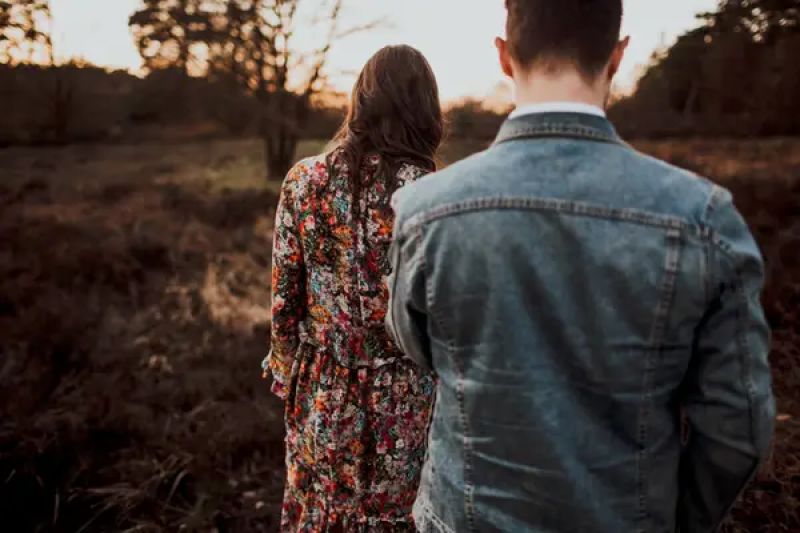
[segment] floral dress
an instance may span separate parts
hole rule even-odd
[[[273,249],[271,354],[264,361],[264,374],[273,378],[272,391],[285,400],[287,478],[281,520],[281,531],[414,531],[410,513],[415,497],[425,450],[427,428],[434,388],[432,378],[403,357],[383,326],[389,300],[385,279],[390,268],[387,256],[392,235],[393,213],[389,202],[393,189],[419,177],[424,171],[409,164],[401,167],[392,187],[379,175],[380,157],[368,156],[361,170],[362,187],[355,217],[347,166],[334,151],[330,171],[325,155],[304,160],[291,170],[283,185],[276,218]]]

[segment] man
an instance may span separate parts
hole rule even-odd
[[[396,214],[390,328],[407,355],[438,374],[437,402],[431,423],[428,455],[414,515],[420,531],[572,531],[611,532],[714,531],[767,452],[773,428],[774,408],[767,357],[769,332],[759,302],[764,267],[757,247],[726,190],[679,169],[637,153],[621,142],[602,110],[628,42],[619,40],[623,0],[508,0],[507,40],[497,39],[502,68],[515,82],[517,106],[491,148],[399,191],[394,200]],[[684,444],[681,437],[682,412],[691,430]]]

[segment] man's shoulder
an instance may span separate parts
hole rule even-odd
[[[638,161],[650,169],[658,182],[657,194],[659,203],[670,205],[691,224],[707,231],[712,243],[733,256],[744,257],[751,261],[751,266],[757,266],[761,259],[759,249],[745,220],[735,205],[732,193],[726,188],[702,176],[669,163],[637,152]]]
[[[730,193],[703,175],[631,148],[627,151],[629,160],[626,168],[632,179],[643,181],[652,192],[653,201],[658,203],[662,209],[674,210],[675,214],[694,224],[704,224],[714,200],[719,198],[730,197]]]
[[[632,161],[643,168],[647,168],[651,170],[650,174],[668,183],[673,181],[684,185],[693,186],[699,190],[710,190],[714,185],[711,181],[695,172],[649,154],[643,152],[633,147],[628,147],[627,153]]]

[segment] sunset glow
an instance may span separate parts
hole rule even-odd
[[[503,79],[496,62],[493,37],[503,34],[504,0],[406,0],[402,2],[383,0],[351,0],[342,25],[354,24],[379,18],[386,21],[380,28],[369,33],[350,37],[336,44],[330,58],[329,70],[333,84],[339,90],[349,90],[354,74],[372,53],[384,44],[407,43],[419,48],[429,59],[438,76],[444,99],[450,100],[467,96],[485,96],[493,91]],[[54,19],[54,34],[57,56],[62,59],[78,57],[103,66],[138,71],[142,64],[127,26],[128,16],[141,4],[140,0],[51,0]],[[717,0],[627,0],[624,31],[632,37],[632,43],[618,83],[623,90],[632,86],[641,70],[655,50],[674,41],[678,35],[697,24],[694,14],[715,8]],[[300,35],[297,44],[313,37]]]

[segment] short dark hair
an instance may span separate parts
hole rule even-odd
[[[505,0],[508,12],[507,31],[509,50],[513,58],[523,67],[544,66],[554,70],[565,64],[572,64],[586,79],[595,79],[607,63],[620,37],[623,9],[622,0]]]

